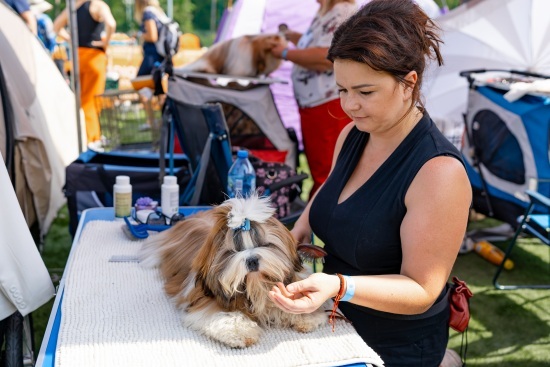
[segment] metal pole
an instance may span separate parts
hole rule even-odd
[[[172,19],[173,19],[173,0],[168,0],[167,3],[167,16]]]
[[[216,30],[216,14],[217,0],[212,0],[211,3],[210,25],[210,31],[213,32]]]
[[[69,14],[69,28],[71,39],[71,54],[72,58],[71,77],[71,86],[75,96],[75,103],[76,115],[79,153],[83,152],[82,134],[80,114],[81,102],[80,72],[79,68],[78,47],[78,28],[75,5],[75,0],[66,0]]]

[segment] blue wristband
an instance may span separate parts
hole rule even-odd
[[[354,295],[355,291],[355,284],[354,279],[350,276],[344,275],[344,277],[346,281],[346,291],[344,295],[341,300],[342,301],[348,301],[352,299]]]
[[[289,52],[288,48],[287,48],[283,49],[283,50],[281,54],[282,59],[287,60],[288,60],[287,58],[288,50]]]

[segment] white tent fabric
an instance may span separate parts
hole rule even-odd
[[[9,100],[14,112],[14,123],[16,146],[16,182],[18,198],[28,222],[33,220],[28,208],[34,208],[42,236],[46,233],[57,212],[65,202],[62,190],[65,179],[65,167],[79,155],[78,145],[74,95],[51,59],[38,40],[28,29],[22,20],[4,4],[0,4],[0,61],[9,96]],[[0,116],[0,124],[4,117]]]
[[[9,214],[2,216],[0,223],[0,268],[0,320],[5,319],[17,310],[24,316],[35,310],[54,296],[54,288],[48,272],[42,260],[28,228],[12,186],[1,153],[0,156],[0,180],[2,207],[2,211]]]
[[[439,68],[433,67],[426,77],[423,92],[426,99],[426,106],[433,118],[443,118],[462,122],[462,114],[466,112],[468,87],[466,79],[458,75],[462,71],[476,69],[497,69],[527,71],[550,75],[550,4],[549,0],[473,0],[436,19],[442,28],[444,44],[442,50],[445,65]]]

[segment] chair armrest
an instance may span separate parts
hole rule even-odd
[[[537,192],[530,190],[526,190],[526,193],[529,197],[531,202],[537,204],[538,204],[550,209],[550,198],[547,197]]]

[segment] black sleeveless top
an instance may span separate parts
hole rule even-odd
[[[400,227],[407,210],[404,201],[409,186],[421,167],[432,158],[443,155],[454,157],[462,162],[461,154],[441,133],[425,111],[424,116],[390,156],[369,179],[348,198],[338,205],[338,199],[344,187],[358,163],[370,135],[353,127],[346,138],[333,170],[312,204],[309,219],[312,230],[324,243],[328,254],[325,258],[324,272],[360,275],[399,274],[402,262]],[[388,333],[387,337],[414,330],[435,320],[428,318],[403,322],[408,317],[378,311],[344,302],[339,305],[345,316],[351,320],[359,333],[369,344],[374,344],[375,337]],[[378,325],[375,331],[372,327],[373,323]],[[442,299],[444,292],[438,297]]]
[[[91,15],[89,10],[91,1],[87,1],[80,6],[77,10],[76,14],[77,18],[78,30],[78,43],[79,47],[83,47],[92,48],[103,49],[92,45],[92,41],[97,41],[101,40],[101,34],[104,29],[104,23],[100,23],[93,19]]]

